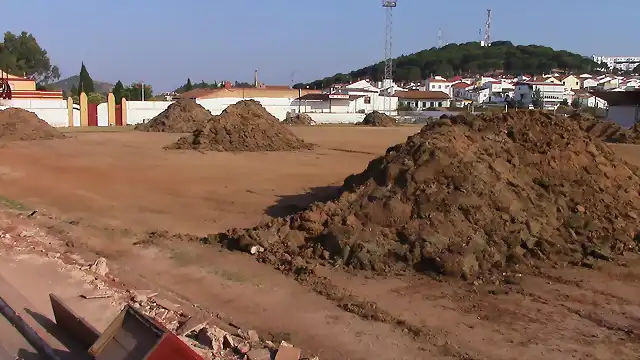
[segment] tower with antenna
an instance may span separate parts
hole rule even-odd
[[[482,44],[482,46],[487,46],[487,47],[491,45],[491,27],[492,15],[492,11],[491,9],[487,9],[487,18],[485,26],[484,36],[484,40]]]
[[[393,11],[397,6],[397,0],[383,0],[382,5],[385,11],[385,53],[384,68],[383,89],[387,89],[393,86],[393,56],[392,52],[393,38]],[[385,97],[384,110],[389,112],[391,109],[391,100],[389,96]]]

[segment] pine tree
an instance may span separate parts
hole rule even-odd
[[[121,104],[122,99],[124,95],[124,86],[123,84],[119,79],[112,90],[113,95],[114,95],[116,105],[117,104]]]
[[[88,72],[83,62],[82,64],[79,76],[79,80],[78,89],[79,93],[83,93],[87,94],[95,92],[94,85],[93,81]]]
[[[184,87],[185,92],[192,90],[194,89],[192,88],[194,88],[190,79],[189,77],[187,81],[187,82]]]

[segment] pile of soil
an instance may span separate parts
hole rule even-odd
[[[303,113],[296,114],[289,116],[287,116],[285,120],[282,121],[283,124],[290,125],[314,125],[316,124],[314,120],[307,114]]]
[[[640,171],[618,158],[606,144],[582,131],[575,122],[547,113],[532,111],[519,111],[492,115],[456,116],[429,123],[404,143],[389,148],[385,155],[371,161],[364,172],[347,177],[334,200],[312,205],[309,209],[286,218],[272,219],[251,229],[232,229],[211,239],[234,249],[246,250],[257,245],[266,250],[258,255],[263,261],[285,269],[296,263],[318,262],[381,273],[412,271],[474,279],[496,280],[542,266],[570,264],[594,267],[600,260],[612,260],[624,251],[640,251]]]
[[[625,131],[619,135],[616,139],[618,143],[635,144],[640,144],[640,123],[636,123],[631,129]]]
[[[19,108],[8,108],[4,110],[0,110],[0,141],[41,140],[62,139],[66,136],[50,125],[45,121],[39,118],[35,113]]]
[[[392,117],[383,113],[377,111],[373,111],[365,116],[364,120],[357,125],[371,126],[378,127],[391,127],[397,125],[396,120]]]
[[[168,106],[165,110],[152,119],[145,123],[136,125],[135,130],[150,132],[185,133],[188,133],[205,126],[212,119],[212,114],[194,100],[186,98],[181,98]]]
[[[630,129],[626,129],[619,125],[613,122],[600,120],[592,116],[584,114],[575,114],[570,116],[570,118],[576,121],[581,129],[590,135],[606,142],[615,143],[640,144],[640,124],[636,124]]]
[[[311,149],[312,145],[305,142],[294,135],[289,128],[272,115],[258,102],[254,100],[244,100],[229,106],[221,114],[212,118],[205,127],[194,131],[191,135],[180,138],[177,142],[167,147],[169,149],[190,149],[208,151],[292,151],[304,149]]]

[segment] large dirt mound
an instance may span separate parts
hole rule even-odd
[[[373,111],[365,116],[362,122],[358,123],[358,125],[361,125],[377,127],[389,127],[396,126],[397,124],[396,120],[392,117],[383,113],[377,111]]]
[[[40,140],[61,139],[66,137],[60,132],[45,121],[39,118],[35,113],[19,108],[8,108],[4,110],[0,110],[0,141],[33,140]]]
[[[256,101],[252,100],[244,100],[226,108],[221,115],[213,117],[204,128],[195,130],[191,135],[180,138],[176,143],[167,148],[172,149],[192,149],[210,151],[291,151],[312,148],[312,145],[307,143],[295,136],[287,126],[283,124]]]
[[[282,122],[283,124],[290,125],[314,125],[316,124],[314,120],[308,114],[302,113],[298,113],[300,114],[295,114],[287,116]]]
[[[467,279],[484,278],[495,279],[539,265],[572,264],[593,267],[600,260],[610,260],[626,251],[639,251],[640,181],[638,169],[617,158],[607,145],[580,130],[576,122],[546,113],[531,111],[520,111],[494,115],[456,116],[428,124],[404,143],[389,148],[384,156],[371,161],[364,172],[347,177],[335,200],[313,205],[307,210],[287,218],[273,219],[252,229],[233,229],[215,238],[231,248],[255,249],[257,245],[267,250],[259,255],[262,260],[281,266],[306,260],[322,262],[378,272],[413,271],[458,276]]]
[[[169,105],[165,110],[149,121],[145,123],[136,125],[135,130],[151,132],[184,133],[188,133],[205,126],[212,119],[212,114],[194,100],[186,98],[182,98]]]

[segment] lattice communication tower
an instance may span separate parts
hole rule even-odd
[[[393,59],[392,55],[393,35],[393,9],[397,7],[397,0],[383,0],[382,5],[385,10],[385,65],[383,83],[383,88],[388,89],[393,83]],[[385,98],[384,110],[391,110],[391,100],[389,96]],[[385,95],[392,95],[389,93]]]

